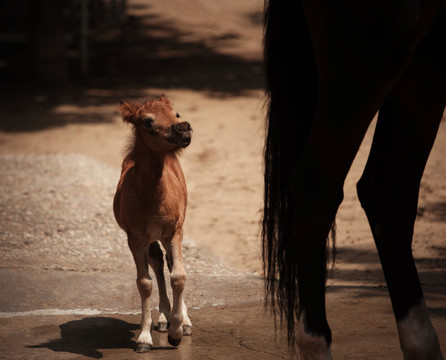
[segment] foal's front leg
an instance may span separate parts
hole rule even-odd
[[[168,332],[168,341],[173,346],[178,346],[181,341],[182,335],[191,335],[191,327],[192,325],[188,316],[186,307],[183,300],[183,293],[186,281],[186,273],[184,268],[181,244],[182,244],[182,230],[178,230],[171,239],[165,240],[162,242],[167,254],[166,253],[171,280],[171,285],[173,293],[173,304],[169,319],[170,324]]]
[[[153,344],[151,335],[152,325],[152,320],[150,308],[150,298],[153,286],[153,282],[148,272],[148,260],[147,251],[144,245],[144,240],[129,235],[128,239],[128,243],[134,259],[137,271],[137,276],[136,283],[141,299],[142,314],[141,327],[141,332],[137,340],[137,352],[149,352]]]

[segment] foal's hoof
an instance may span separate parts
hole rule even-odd
[[[192,334],[192,327],[188,325],[183,325],[183,336],[191,336]]]
[[[168,324],[166,323],[158,323],[158,326],[155,326],[154,328],[157,332],[164,333],[168,331]]]
[[[172,346],[173,346],[177,347],[181,342],[181,338],[177,339],[173,338],[169,335],[168,336],[168,343]]]
[[[139,353],[145,353],[150,352],[151,348],[151,344],[141,343],[139,344],[138,344],[136,352]]]

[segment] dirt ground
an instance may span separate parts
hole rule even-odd
[[[164,339],[160,339],[159,349],[150,354],[150,358],[207,359],[253,359],[288,358],[280,338],[274,344],[274,326],[271,317],[262,317],[261,297],[262,293],[259,228],[262,203],[262,150],[264,134],[263,82],[261,65],[262,17],[263,0],[232,0],[221,2],[209,0],[182,0],[160,1],[128,0],[128,21],[126,26],[99,33],[91,41],[90,75],[88,79],[75,78],[71,86],[53,91],[44,91],[23,83],[1,84],[0,115],[0,155],[3,164],[20,164],[11,170],[8,186],[13,187],[26,163],[22,156],[31,155],[44,162],[46,156],[63,156],[66,161],[78,161],[77,155],[85,156],[90,166],[107,167],[100,175],[111,179],[118,173],[129,130],[119,117],[117,107],[121,98],[130,100],[165,93],[171,98],[175,108],[194,128],[192,144],[183,152],[182,163],[188,184],[189,198],[185,234],[200,254],[189,250],[191,261],[192,316],[197,331],[180,346],[181,351],[168,351]],[[67,267],[51,267],[50,258],[30,245],[31,262],[27,262],[21,249],[27,241],[23,233],[2,220],[0,253],[3,258],[0,273],[2,288],[1,314],[10,314],[0,318],[0,358],[77,358],[83,357],[136,358],[132,351],[139,316],[127,313],[137,309],[136,300],[128,300],[129,307],[89,318],[88,314],[34,314],[34,310],[100,308],[91,304],[95,293],[87,295],[88,300],[45,292],[44,282],[34,288],[27,281],[31,269],[36,282],[50,279],[57,288],[67,276],[76,284],[82,284],[94,278],[117,285],[118,274],[111,269],[112,260],[106,260],[93,271],[77,268],[76,259],[66,254]],[[373,121],[345,183],[345,196],[337,217],[337,261],[328,281],[328,316],[334,332],[333,354],[337,359],[400,359],[395,328],[379,262],[368,225],[355,193],[355,184],[362,172],[371,143],[374,126]],[[444,118],[422,182],[413,247],[429,308],[445,354],[446,348],[446,126]],[[206,266],[214,262],[223,264],[220,270],[237,272],[237,278],[224,274],[217,286],[211,280],[218,276],[219,268],[213,268],[213,274],[206,274]],[[111,327],[110,338],[90,340],[81,332],[88,328],[103,330]],[[199,292],[212,296],[213,286],[222,293],[215,305],[199,300]],[[36,298],[24,301],[20,286],[36,292]],[[9,203],[1,208],[4,220],[14,212]],[[117,295],[115,300],[103,305],[113,307],[124,298]],[[113,245],[110,254],[120,254],[124,248]],[[193,273],[193,267],[203,258],[200,273]],[[119,291],[123,292],[134,285],[133,279]],[[120,273],[133,274],[133,264]],[[96,292],[106,297],[105,285]],[[51,176],[51,164],[42,165]],[[98,213],[112,211],[104,205]],[[137,294],[134,288],[128,292],[135,298]],[[96,286],[83,288],[86,293]],[[124,339],[112,340],[123,334]],[[6,193],[1,201],[6,204]]]

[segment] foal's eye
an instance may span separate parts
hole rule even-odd
[[[180,118],[180,115],[177,111],[175,114],[176,118]]]
[[[151,127],[154,121],[155,120],[151,117],[146,117],[142,119],[142,122],[145,127]]]

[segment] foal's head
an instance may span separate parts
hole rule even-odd
[[[158,99],[148,101],[141,104],[132,104],[121,100],[120,109],[124,121],[133,124],[136,136],[141,136],[147,146],[152,150],[159,152],[171,152],[188,146],[191,143],[192,129],[189,123],[181,120],[180,115],[172,109],[171,103],[165,95],[161,95]]]

